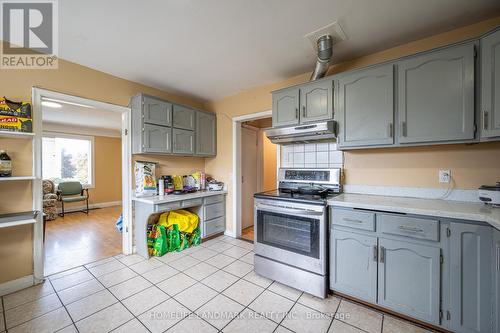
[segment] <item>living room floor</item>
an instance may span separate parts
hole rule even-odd
[[[88,215],[82,212],[76,212],[66,213],[64,217],[59,217],[54,220],[46,222],[45,239],[45,275],[49,275],[83,265],[118,254],[122,252],[122,236],[117,230],[115,226],[116,221],[121,213],[121,205],[112,207],[90,210]]]
[[[0,331],[7,329],[11,332],[126,332],[275,332],[279,333],[294,332],[404,332],[421,333],[429,331],[404,321],[335,296],[323,300],[257,275],[253,271],[253,244],[224,235],[178,253],[170,253],[164,256],[147,260],[137,255],[111,257],[50,276],[44,283],[0,298]]]

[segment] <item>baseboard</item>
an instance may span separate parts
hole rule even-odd
[[[233,232],[226,230],[224,233],[224,235],[234,238],[236,238],[236,234]]]
[[[6,282],[0,284],[0,296],[1,296],[15,292],[26,288],[34,285],[34,277],[33,275],[30,275]]]
[[[95,203],[89,204],[89,209],[104,208],[116,206],[119,206],[123,203],[120,201],[115,201],[111,202]],[[65,213],[70,212],[74,212],[79,211],[86,210],[86,206],[84,205],[80,205],[82,206],[73,206],[65,207]],[[62,212],[61,208],[58,208],[58,213]]]

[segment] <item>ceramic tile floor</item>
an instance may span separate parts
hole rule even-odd
[[[147,260],[137,255],[111,257],[51,276],[41,284],[0,298],[0,332],[114,332],[256,332],[260,333],[271,332],[283,333],[290,332],[373,332],[394,333],[398,332],[421,333],[429,331],[390,316],[333,296],[323,300],[257,275],[253,272],[253,244],[226,236],[222,236],[185,251]]]

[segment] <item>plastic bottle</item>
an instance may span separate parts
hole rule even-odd
[[[164,187],[165,183],[163,177],[160,177],[158,181],[158,192],[159,196],[164,196],[165,192],[165,188]]]
[[[0,150],[0,177],[11,177],[12,175],[12,164],[11,159],[5,150]]]

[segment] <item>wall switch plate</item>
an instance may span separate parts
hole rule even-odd
[[[451,179],[451,170],[439,170],[439,182],[442,183],[450,183]]]

